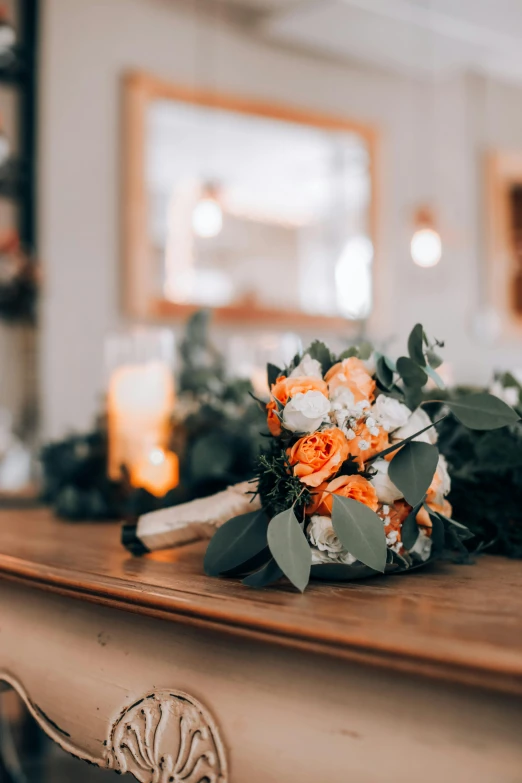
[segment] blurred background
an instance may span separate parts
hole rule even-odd
[[[201,307],[213,308],[212,336],[231,375],[247,379],[262,394],[265,362],[285,363],[309,338],[321,337],[336,347],[364,337],[396,354],[416,321],[446,345],[441,375],[450,383],[488,385],[496,372],[522,372],[522,4],[517,0],[99,0],[12,0],[0,4],[0,492],[23,493],[31,480],[35,453],[42,443],[89,427],[102,407],[108,381],[108,335],[141,324],[172,329],[179,344],[186,319]]]

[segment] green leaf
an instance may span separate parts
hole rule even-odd
[[[408,552],[415,544],[419,534],[419,528],[416,519],[418,513],[423,503],[419,503],[411,511],[402,524],[401,531],[401,539],[404,546]]]
[[[460,540],[467,540],[473,538],[474,534],[464,525],[446,516],[439,512],[437,512],[437,516],[449,527],[453,528]]]
[[[454,401],[447,401],[446,405],[463,425],[473,430],[492,430],[513,424],[520,420],[516,411],[497,397],[485,392],[475,394],[471,394]]]
[[[444,524],[436,512],[435,512],[426,504],[424,504],[425,509],[428,513],[432,522],[432,530],[431,534],[432,546],[434,552],[439,552],[444,549],[445,539],[445,529]]]
[[[281,369],[272,363],[267,363],[267,377],[269,388],[276,382],[277,378],[283,374]]]
[[[391,446],[374,455],[366,461],[367,463],[371,463],[377,459],[385,456],[398,450],[408,443],[412,442],[417,437],[433,427],[443,420],[447,416],[443,416],[426,427]]]
[[[355,346],[351,346],[348,348],[339,355],[338,360],[339,361],[356,356],[358,356],[358,348]]]
[[[417,409],[421,403],[423,399],[423,395],[421,387],[406,387],[404,391],[404,400],[406,405],[413,411]]]
[[[324,374],[330,369],[333,364],[333,357],[328,347],[321,341],[315,340],[303,354],[309,354],[312,359],[315,359],[320,362]]]
[[[384,356],[379,356],[376,363],[376,375],[378,380],[382,386],[388,389],[393,385],[393,372],[388,365]]]
[[[388,356],[384,355],[384,359],[386,364],[393,372],[397,372],[396,362]]]
[[[270,550],[274,559],[287,578],[299,590],[303,592],[309,582],[311,565],[311,550],[304,533],[295,516],[293,508],[289,508],[272,518],[269,524],[267,537]]]
[[[210,576],[217,576],[241,565],[262,551],[267,545],[267,531],[269,520],[265,510],[258,510],[234,517],[217,529],[210,541],[204,559],[204,569],[206,574]]]
[[[445,389],[445,385],[442,379],[435,369],[428,365],[425,369],[428,375],[435,383],[439,389]]]
[[[367,506],[353,499],[347,498],[333,494],[332,524],[336,534],[347,551],[365,565],[384,574],[387,558],[386,538],[383,523],[379,516]]]
[[[283,576],[283,572],[279,567],[274,559],[272,557],[264,566],[257,571],[249,575],[242,580],[242,583],[250,587],[261,588],[279,579]]]
[[[413,507],[422,501],[432,482],[438,464],[439,454],[438,449],[431,444],[420,442],[410,442],[401,449],[390,462],[388,473],[389,478],[403,494],[404,498]]]
[[[424,367],[426,364],[423,348],[424,336],[424,331],[421,324],[416,324],[409,335],[408,342],[408,352],[411,359],[415,363]]]
[[[359,345],[358,350],[358,355],[360,359],[364,361],[369,359],[373,351],[373,346],[369,341],[364,341]]]
[[[433,369],[437,369],[443,363],[443,359],[431,348],[427,350],[426,355],[429,364]]]
[[[402,378],[406,387],[421,388],[427,382],[427,376],[425,370],[410,358],[406,357],[400,357],[397,361],[397,371]]]

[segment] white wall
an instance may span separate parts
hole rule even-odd
[[[494,366],[513,365],[521,345],[481,346],[472,329],[478,301],[477,263],[480,235],[478,207],[478,145],[491,142],[506,127],[499,119],[487,138],[477,136],[475,119],[477,114],[476,83],[461,76],[436,87],[366,69],[337,66],[271,48],[229,30],[210,35],[171,0],[44,0],[41,84],[40,214],[41,248],[45,277],[41,362],[44,432],[56,437],[67,429],[88,426],[98,408],[103,388],[103,341],[106,331],[119,323],[119,202],[120,76],[127,69],[143,69],[183,84],[201,83],[205,78],[216,88],[330,112],[377,124],[382,134],[380,169],[380,229],[376,281],[376,310],[370,329],[377,338],[405,337],[415,320],[421,320],[429,332],[447,340],[446,354],[459,380],[486,380]],[[446,242],[443,263],[431,270],[416,269],[409,258],[410,220],[414,208],[428,201],[437,209]],[[509,126],[522,129],[521,91],[501,87],[495,94],[498,117],[510,105]]]

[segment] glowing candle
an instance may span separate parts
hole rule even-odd
[[[121,336],[114,336],[108,343],[108,354],[112,371],[110,376],[107,403],[109,453],[108,458],[108,476],[115,481],[121,478],[123,465],[129,471],[133,485],[143,486],[132,481],[132,476],[145,475],[145,465],[149,470],[163,472],[155,479],[149,471],[147,475],[147,488],[152,487],[157,489],[154,494],[164,494],[178,483],[177,456],[167,451],[171,433],[171,419],[175,399],[174,382],[171,364],[167,359],[172,358],[172,339],[166,341],[164,330],[140,330]],[[158,455],[163,457],[158,463]]]
[[[130,475],[130,480],[132,485],[146,490],[157,497],[162,497],[171,489],[178,485],[179,481],[179,461],[177,455],[170,451],[166,451],[160,448],[153,448],[144,459],[131,468]]]

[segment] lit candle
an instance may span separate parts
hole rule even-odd
[[[171,364],[172,342],[162,330],[137,330],[126,334],[113,336],[107,343],[110,374],[107,402],[108,436],[108,475],[113,480],[121,479],[123,465],[132,477],[137,475],[138,467],[142,475],[147,462],[149,469],[164,470],[161,479],[147,481],[152,486],[166,488],[162,495],[177,483],[177,457],[167,451],[171,434],[171,421],[175,397],[174,382]]]
[[[179,461],[176,453],[159,448],[153,448],[146,457],[130,469],[130,479],[132,486],[144,489],[158,497],[162,497],[170,490],[177,486],[179,482]]]

